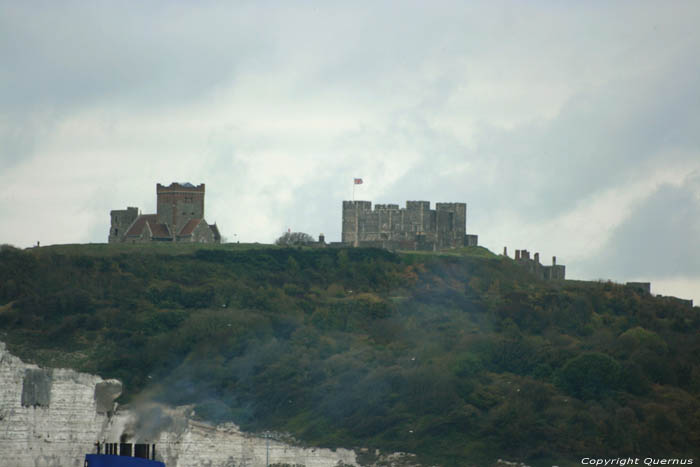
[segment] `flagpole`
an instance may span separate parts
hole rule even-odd
[[[354,204],[355,187],[356,184],[354,178],[353,180],[353,183],[352,198]]]

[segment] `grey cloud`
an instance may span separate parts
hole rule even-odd
[[[250,9],[224,10],[220,8],[192,8],[173,2],[151,3],[117,9],[100,2],[69,2],[56,9],[37,3],[4,5],[0,25],[5,40],[0,41],[0,51],[4,60],[4,71],[0,76],[3,85],[0,100],[5,111],[12,110],[54,107],[68,109],[94,104],[125,105],[136,108],[143,107],[177,105],[209,92],[219,84],[232,82],[237,65],[250,63],[266,49],[265,37],[255,35],[251,26]]]
[[[581,265],[581,269],[591,277],[633,278],[637,277],[660,278],[689,277],[700,278],[700,251],[697,247],[697,242],[700,237],[700,172],[696,171],[679,186],[666,184],[661,186],[650,196],[638,204],[627,220],[616,229],[601,252]]]
[[[38,145],[66,118],[79,111],[109,111],[119,109],[129,113],[180,108],[234,81],[237,67],[249,64],[266,49],[266,38],[253,35],[245,20],[246,10],[220,12],[215,9],[192,9],[170,2],[134,5],[122,8],[113,8],[115,4],[99,2],[66,2],[56,9],[51,2],[12,3],[4,2],[0,4],[0,54],[3,58],[0,80],[0,160],[4,168],[34,156]]]
[[[602,88],[584,91],[571,98],[554,119],[526,122],[513,128],[505,129],[485,124],[479,130],[475,148],[466,147],[449,134],[434,128],[419,112],[407,113],[414,123],[409,137],[424,155],[420,162],[388,192],[419,191],[480,196],[486,210],[502,209],[525,213],[533,221],[564,213],[592,194],[616,185],[644,177],[646,172],[662,165],[692,163],[693,150],[700,146],[699,122],[700,108],[700,89],[688,69],[700,66],[700,62],[694,57],[687,57],[688,61],[650,77],[640,76],[637,82],[614,82]],[[448,175],[438,175],[440,169],[455,167]],[[469,163],[470,170],[460,167],[461,162]]]
[[[45,135],[50,125],[46,122],[38,121],[35,119],[26,118],[22,119],[15,116],[12,119],[9,115],[3,118],[0,112],[0,166],[6,170],[9,169],[29,156],[33,154],[40,138]]]
[[[687,69],[700,64],[693,55],[676,61],[672,68],[655,70],[649,75],[623,79],[581,91],[574,95],[553,119],[525,122],[512,128],[505,129],[481,122],[474,147],[467,146],[451,133],[434,125],[445,103],[460,85],[453,80],[433,92],[427,92],[421,97],[431,105],[417,105],[398,110],[381,126],[363,127],[339,137],[331,151],[344,161],[337,168],[337,179],[350,174],[368,177],[372,172],[379,182],[388,178],[390,171],[408,166],[408,172],[395,182],[382,187],[378,202],[398,202],[418,198],[434,201],[465,200],[476,209],[470,211],[470,218],[478,224],[492,212],[511,212],[523,222],[537,222],[573,210],[582,200],[603,190],[646,177],[648,172],[664,165],[692,163],[693,149],[700,146],[700,134],[696,130],[700,107],[700,89]],[[303,192],[315,192],[321,182],[315,176],[299,190],[298,206],[319,211],[319,219],[324,218],[323,209],[331,208],[330,213],[336,212],[337,207],[328,205],[327,197],[304,197]],[[416,163],[402,160],[402,154],[419,153]],[[339,229],[324,219],[324,232],[336,233]],[[328,193],[332,185],[330,181],[323,191]]]
[[[336,172],[320,170],[309,176],[314,178],[313,186],[306,185],[295,190],[293,205],[286,206],[279,213],[284,222],[284,226],[296,231],[306,232],[315,238],[322,232],[325,236],[326,242],[341,241],[341,223],[342,201],[349,198],[353,176],[339,176]],[[346,174],[353,174],[351,170],[342,172]]]

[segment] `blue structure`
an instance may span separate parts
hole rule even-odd
[[[122,456],[118,455],[94,454],[87,454],[85,460],[85,467],[166,467],[163,462],[135,457]]]
[[[86,454],[84,467],[165,467],[165,463],[155,460],[155,445],[145,444],[117,443],[96,443],[97,454]],[[104,447],[104,453],[101,452]]]

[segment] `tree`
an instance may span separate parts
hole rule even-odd
[[[599,352],[588,352],[568,360],[558,372],[556,379],[559,386],[567,392],[581,399],[597,399],[606,393],[619,387],[621,370],[619,363],[607,355]]]
[[[275,241],[275,245],[286,246],[293,246],[304,245],[315,242],[314,238],[310,235],[306,233],[302,232],[286,232]]]

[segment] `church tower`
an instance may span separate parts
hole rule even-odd
[[[160,224],[165,224],[169,226],[172,232],[176,233],[180,231],[187,222],[193,219],[204,219],[204,206],[205,184],[195,186],[190,183],[186,183],[180,184],[175,182],[168,186],[157,184],[157,205],[156,222]]]

